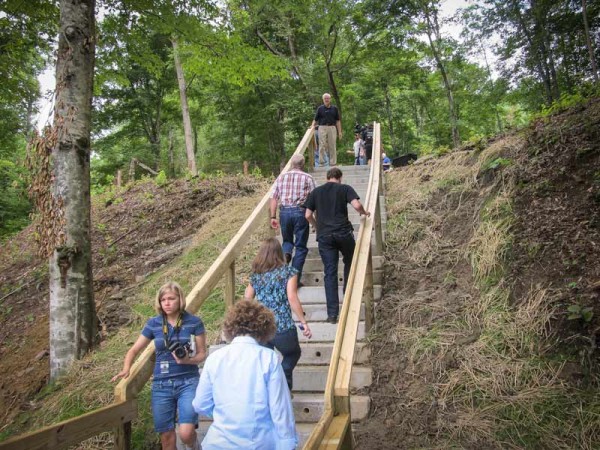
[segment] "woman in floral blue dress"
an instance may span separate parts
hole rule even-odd
[[[292,372],[300,357],[301,353],[296,326],[292,316],[292,310],[300,323],[300,329],[307,338],[311,337],[312,333],[305,319],[303,309],[298,296],[298,270],[285,263],[281,245],[276,239],[270,238],[263,242],[252,264],[252,272],[250,278],[250,283],[245,290],[245,298],[250,299],[256,298],[274,313],[276,321],[277,329],[275,337],[265,345],[270,348],[276,348],[283,356],[282,365],[290,392],[292,389]]]

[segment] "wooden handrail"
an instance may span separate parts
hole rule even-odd
[[[367,272],[372,270],[371,238],[374,227],[381,225],[376,223],[381,218],[378,212],[379,202],[381,167],[381,146],[380,125],[374,122],[374,140],[368,191],[364,207],[371,213],[370,217],[361,219],[354,253],[335,338],[324,396],[324,412],[304,446],[304,450],[351,448],[350,405],[350,378],[355,351],[361,304],[364,292],[366,293],[367,309],[372,307],[369,297],[369,282],[373,275]],[[381,239],[381,233],[377,233],[376,239]]]
[[[137,405],[135,400],[113,404],[68,420],[19,436],[12,438],[0,443],[0,450],[34,450],[38,449],[53,450],[64,449],[102,432],[108,431],[116,425],[132,421],[137,416]]]
[[[37,449],[61,449],[103,432],[115,431],[115,449],[121,450],[130,449],[131,422],[136,416],[136,404],[135,399],[152,374],[155,356],[154,345],[152,341],[132,366],[129,377],[120,381],[115,388],[115,400],[113,404],[60,423],[24,435],[20,435],[0,443],[0,450]],[[236,291],[233,283],[235,272],[235,261],[252,235],[261,224],[267,223],[267,215],[272,186],[266,193],[248,218],[226,247],[186,297],[186,310],[194,315],[221,279],[226,276],[225,301],[230,304]],[[304,153],[313,140],[314,130],[309,127],[292,156]],[[291,166],[291,158],[282,170],[287,171]]]

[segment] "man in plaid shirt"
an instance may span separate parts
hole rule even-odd
[[[310,193],[315,187],[315,182],[312,176],[304,171],[305,158],[301,155],[294,155],[291,160],[291,169],[277,177],[270,201],[270,207],[271,227],[276,230],[280,225],[283,242],[282,247],[287,262],[292,262],[292,266],[298,270],[298,282],[300,287],[302,271],[308,251],[307,244],[309,233],[309,224],[305,217],[305,210],[302,206]],[[280,206],[280,218],[278,223],[276,212],[278,202]]]

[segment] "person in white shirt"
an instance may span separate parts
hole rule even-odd
[[[355,140],[353,146],[354,153],[355,159],[355,165],[366,165],[366,160],[365,145],[359,133],[355,133]]]
[[[290,393],[282,367],[275,351],[260,345],[273,337],[276,329],[274,315],[267,307],[253,300],[245,300],[237,302],[227,315],[223,327],[224,334],[231,343],[207,357],[192,405],[198,414],[211,417],[213,421],[202,443],[203,450],[250,449],[257,450],[293,450],[298,444]]]

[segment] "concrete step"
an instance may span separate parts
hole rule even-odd
[[[323,322],[308,323],[312,332],[312,338],[310,339],[306,338],[298,328],[298,337],[301,343],[306,342],[334,342],[338,324],[334,324]],[[363,340],[365,337],[365,321],[359,321],[358,328],[357,340]]]
[[[318,421],[322,415],[324,410],[324,398],[322,393],[318,394],[294,394],[293,403],[295,417],[297,423],[308,423]],[[368,416],[370,405],[370,397],[362,395],[351,395],[350,401],[352,421],[359,421],[364,419]]]
[[[293,392],[323,392],[325,388],[326,384],[329,367],[328,365],[309,366],[297,365],[293,372]],[[372,382],[372,368],[365,366],[359,366],[355,365],[352,369],[350,380],[350,387],[353,389],[361,389],[370,386]]]
[[[302,283],[306,286],[324,286],[324,276],[323,271],[317,272],[312,272],[303,271],[302,278]],[[383,271],[380,269],[376,270],[373,270],[373,280],[374,284],[382,284],[383,276]],[[338,266],[338,281],[340,284],[343,283],[343,263]]]
[[[298,448],[302,448],[308,439],[313,430],[316,425],[316,421],[311,423],[296,423],[296,431],[298,438]],[[197,430],[199,444],[203,440],[212,422],[206,418],[202,418],[199,422]],[[177,435],[177,450],[186,450],[186,448],[179,438],[179,435]]]
[[[323,392],[325,388],[329,366],[327,365],[297,365],[293,372],[293,392]],[[361,389],[368,386],[372,383],[372,368],[365,366],[354,366],[351,374],[350,385],[354,389]],[[204,369],[199,369],[200,373]]]
[[[321,258],[307,258],[302,271],[311,272],[323,271],[323,264]],[[384,260],[384,256],[373,256],[372,260],[373,270],[383,269]],[[341,272],[344,263],[341,257],[340,257],[338,262]]]
[[[338,166],[343,173],[358,172],[362,173],[363,172],[370,173],[370,166],[366,165],[346,165],[344,166]],[[320,174],[324,176],[331,167],[315,167],[312,171],[313,176]]]
[[[309,246],[307,242],[307,246],[308,250],[307,258],[314,258],[312,259],[320,258],[320,255],[318,250],[318,246],[316,242],[311,242]],[[374,244],[372,242],[371,249],[374,256],[381,256],[381,253],[378,253]]]
[[[303,305],[314,304],[326,304],[325,292],[323,287],[309,286],[304,286],[299,289],[298,292],[299,297]],[[378,301],[381,297],[382,290],[381,285],[374,285],[374,300]],[[343,299],[343,295],[341,285],[338,290],[338,294],[340,299],[340,304]]]
[[[324,365],[329,365],[333,348],[333,343],[304,342],[300,344],[302,351],[302,355],[299,364]],[[369,362],[371,353],[370,347],[364,342],[357,342],[355,349],[354,364],[365,364]]]
[[[324,305],[316,304],[308,304],[303,306],[305,314],[305,319],[309,322],[321,321],[325,321],[327,317],[326,309]],[[365,310],[364,305],[361,305],[360,318],[362,320],[364,320],[364,314]]]
[[[301,342],[300,345],[302,352],[298,365],[328,365],[330,362],[333,349],[333,342]],[[357,342],[355,350],[355,355],[354,360],[355,364],[365,364],[369,362],[371,351],[369,346],[364,342]],[[216,345],[210,345],[208,350],[210,355],[228,344],[218,344]]]

